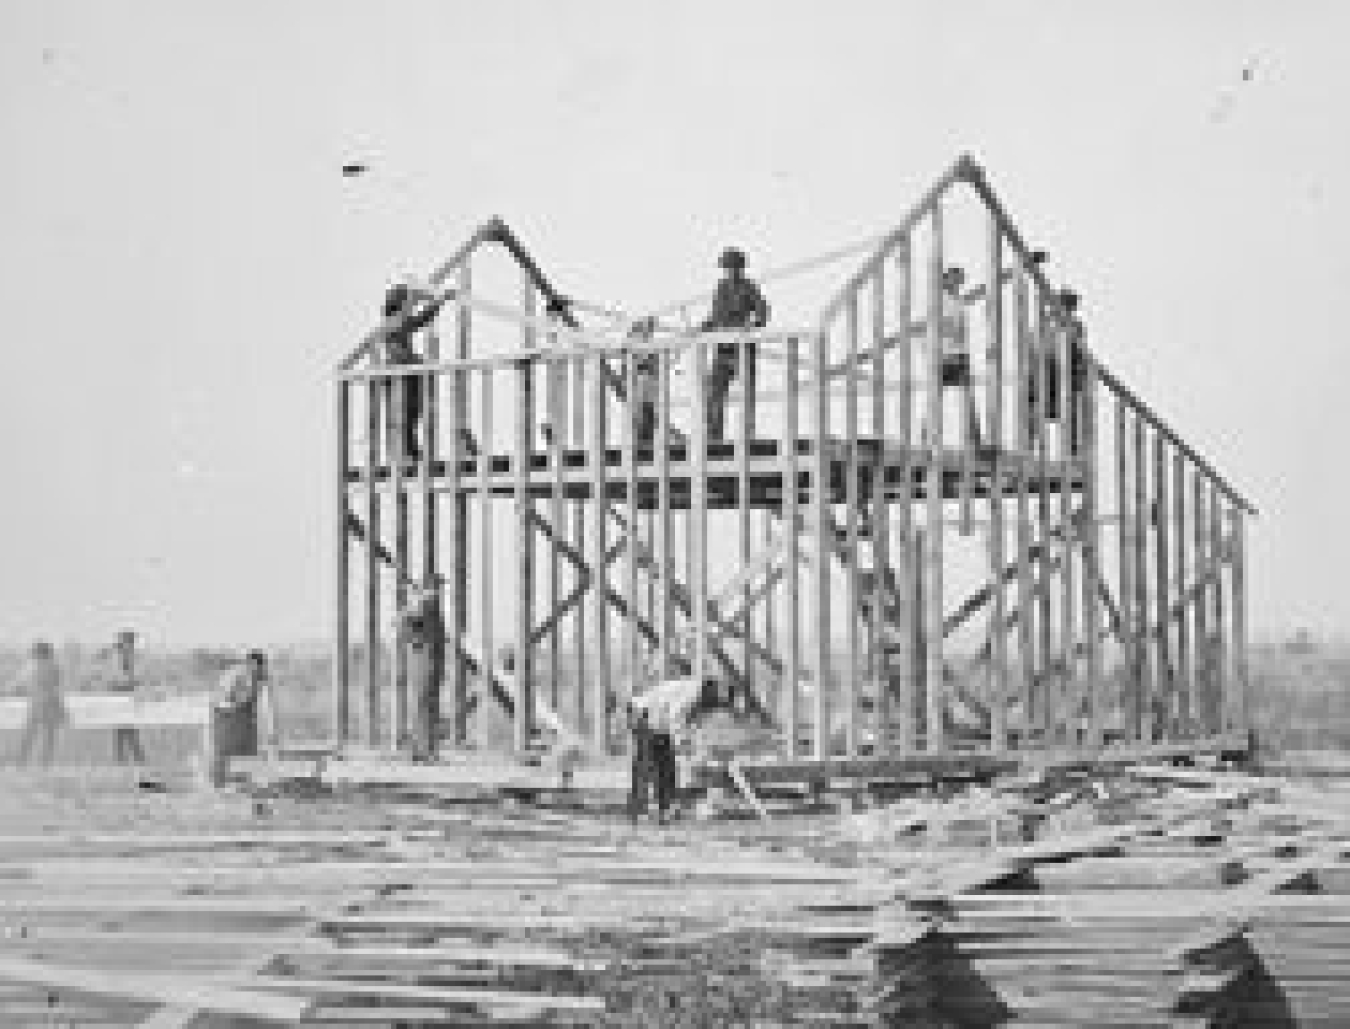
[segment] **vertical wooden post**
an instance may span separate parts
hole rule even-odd
[[[1031,429],[1032,423],[1031,392],[1035,378],[1035,355],[1031,347],[1029,288],[1025,266],[1018,263],[1014,291],[1015,344],[1017,369],[1016,425],[1018,460],[1015,511],[1018,555],[1017,592],[1021,695],[1020,700],[1022,746],[1026,744],[1038,718],[1034,622],[1034,606],[1036,579],[1032,553],[1034,542],[1030,513],[1030,491],[1032,448]],[[996,624],[995,633],[1003,631]]]
[[[896,509],[898,545],[893,556],[898,572],[901,594],[895,637],[904,642],[899,653],[904,662],[897,735],[905,751],[913,753],[917,748],[919,682],[918,649],[915,645],[920,615],[914,603],[915,595],[913,584],[918,569],[913,544],[914,505],[912,436],[914,387],[913,369],[915,348],[911,331],[913,295],[911,238],[906,235],[896,248],[896,321],[900,338],[898,363],[896,416],[900,488]],[[888,660],[887,675],[894,681],[899,670]]]
[[[514,746],[521,754],[528,749],[534,732],[534,659],[532,636],[534,622],[535,554],[534,504],[530,492],[530,476],[533,454],[535,411],[533,359],[523,358],[516,363],[517,395],[516,399],[514,452],[513,460],[516,526],[516,585],[514,638],[516,697],[514,725]],[[522,284],[522,309],[527,318],[532,318],[536,310],[535,291],[529,276],[525,274]],[[522,329],[522,346],[527,352],[536,349],[536,334],[531,324],[525,323]]]
[[[989,479],[989,524],[988,551],[993,587],[990,612],[993,628],[990,641],[991,707],[991,750],[1001,752],[1007,749],[1007,671],[1006,638],[1003,627],[1006,616],[1005,603],[1006,591],[1001,581],[1005,560],[1004,499],[1004,470],[1001,456],[1003,440],[1003,333],[1002,236],[997,218],[991,212],[987,220],[986,334],[987,418],[986,441],[993,454]]]
[[[1118,559],[1119,603],[1121,619],[1119,639],[1123,677],[1117,697],[1124,736],[1131,740],[1141,740],[1140,713],[1137,705],[1139,676],[1136,644],[1137,626],[1134,609],[1134,521],[1132,508],[1133,496],[1129,478],[1128,445],[1129,420],[1124,400],[1118,396],[1115,403],[1115,429],[1113,443],[1115,451],[1116,499],[1118,518]]]
[[[888,681],[888,652],[894,631],[888,613],[887,581],[891,571],[889,539],[890,513],[885,483],[887,463],[887,442],[885,410],[886,371],[885,326],[885,261],[878,263],[872,286],[871,335],[872,359],[872,434],[876,440],[871,470],[870,511],[870,542],[872,555],[871,616],[869,620],[869,690],[875,708],[872,721],[874,741],[873,756],[889,754],[890,699]]]
[[[829,696],[830,684],[830,566],[832,558],[831,490],[828,427],[828,334],[822,325],[814,337],[811,374],[813,383],[814,431],[812,472],[811,521],[814,532],[814,577],[812,593],[812,608],[815,618],[811,643],[815,678],[813,758],[824,759],[832,755]]]
[[[628,611],[625,620],[625,661],[628,671],[628,695],[632,696],[636,687],[642,681],[640,640],[638,629],[640,607],[639,574],[642,550],[648,542],[643,540],[638,477],[638,436],[644,390],[638,362],[647,360],[647,354],[630,352],[626,364],[627,416],[625,420],[625,460],[626,472],[625,495],[628,510],[629,534],[626,552],[626,596]]]
[[[1210,538],[1209,546],[1214,577],[1214,582],[1211,595],[1213,602],[1212,616],[1215,645],[1216,680],[1219,685],[1216,732],[1232,732],[1233,696],[1233,683],[1228,659],[1227,634],[1224,597],[1224,569],[1227,548],[1223,530],[1224,520],[1224,498],[1217,483],[1211,481],[1209,490]]]
[[[785,643],[784,684],[788,741],[786,753],[789,758],[797,756],[800,730],[800,592],[801,528],[799,506],[799,465],[798,461],[800,360],[798,336],[791,336],[787,340],[785,379],[785,412],[786,464],[783,479],[783,531],[787,532],[787,611],[784,623]]]
[[[1209,520],[1205,503],[1206,494],[1203,476],[1199,469],[1192,469],[1192,513],[1196,590],[1190,602],[1191,614],[1193,618],[1198,688],[1198,726],[1200,735],[1207,736],[1219,732],[1216,711],[1216,670],[1213,665],[1214,651],[1208,625],[1209,587],[1207,583],[1211,570],[1212,555],[1209,546]]]
[[[404,442],[408,416],[405,394],[406,380],[401,376],[390,376],[387,395],[394,414],[389,426],[388,454],[395,515],[394,536],[394,596],[393,613],[396,617],[406,606],[409,563],[409,503],[408,486],[404,473],[409,456]],[[395,750],[403,750],[408,740],[408,685],[405,649],[399,633],[391,628],[392,665],[388,708],[390,716],[388,745]]]
[[[371,748],[378,747],[380,739],[380,655],[382,643],[380,629],[380,568],[379,549],[381,545],[380,502],[377,478],[381,435],[380,394],[383,384],[378,378],[371,378],[367,388],[366,508],[366,657],[366,742]]]
[[[1188,614],[1185,610],[1188,578],[1187,545],[1185,456],[1179,451],[1174,453],[1172,462],[1174,509],[1173,534],[1175,550],[1175,598],[1181,608],[1176,619],[1176,650],[1174,664],[1177,692],[1179,731],[1188,737],[1193,733],[1194,719],[1194,692],[1191,665],[1191,651]]]
[[[741,401],[738,420],[737,457],[737,497],[739,557],[742,570],[749,564],[751,551],[750,454],[757,376],[751,360],[751,341],[745,336],[740,336],[738,354]],[[747,704],[754,690],[752,596],[752,584],[748,576],[742,594],[743,612],[738,620],[744,632],[741,663]]]
[[[854,289],[845,308],[846,350],[844,460],[845,545],[844,549],[846,657],[841,700],[845,712],[844,731],[845,756],[852,759],[857,756],[858,702],[857,688],[859,639],[858,615],[862,600],[859,567],[859,532],[858,391],[858,290]]]
[[[944,267],[942,205],[936,200],[932,206],[928,285],[928,381],[927,414],[931,446],[927,476],[927,546],[923,561],[926,567],[924,623],[926,716],[926,749],[931,752],[942,750],[945,743],[944,715],[946,706],[943,645],[944,623],[943,535],[945,480],[942,366],[943,298],[942,278]]]
[[[439,436],[439,380],[435,374],[430,373],[422,377],[420,388],[423,406],[423,458],[420,466],[421,478],[422,579],[424,584],[434,583],[439,569],[438,550],[438,498],[433,486],[436,464],[440,457]],[[441,710],[440,695],[444,685],[443,679],[434,685],[436,699],[431,709],[436,714],[425,730],[432,754],[437,752],[441,736],[440,717]],[[429,363],[438,361],[440,352],[439,338],[434,330],[427,334],[425,346],[425,360]],[[419,706],[414,708],[414,717],[421,717],[425,709]]]
[[[1073,329],[1070,312],[1060,307],[1055,328],[1057,358],[1059,362],[1058,389],[1060,471],[1058,497],[1058,512],[1063,534],[1060,571],[1060,635],[1061,675],[1058,680],[1059,698],[1060,735],[1071,745],[1081,745],[1081,708],[1076,670],[1077,644],[1076,609],[1079,598],[1075,585],[1077,549],[1079,545],[1079,519],[1075,513],[1074,485],[1077,469],[1072,437],[1073,415],[1072,367]]]
[[[583,730],[589,707],[589,681],[587,675],[587,657],[588,641],[586,613],[591,604],[589,599],[577,605],[575,612],[573,647],[575,651],[575,666],[574,695],[576,724],[579,734]],[[591,405],[588,400],[587,386],[591,364],[589,357],[580,356],[573,363],[573,391],[571,441],[574,448],[585,451],[588,462],[591,457],[586,429]],[[573,503],[573,539],[578,550],[585,552],[587,544],[586,523],[587,501],[584,495]],[[586,573],[578,568],[573,580],[579,585],[586,581]],[[599,588],[593,575],[588,586],[592,590]]]
[[[590,474],[590,505],[595,524],[592,529],[590,559],[592,582],[589,596],[593,637],[594,668],[590,706],[592,742],[598,751],[607,752],[609,747],[609,716],[610,680],[609,649],[607,546],[607,502],[606,406],[605,361],[597,354],[591,361],[589,382],[590,432],[587,461]]]
[[[477,566],[479,573],[479,630],[481,638],[480,695],[485,704],[492,695],[490,687],[497,663],[497,645],[495,635],[495,574],[498,564],[496,557],[491,467],[494,450],[495,383],[493,367],[482,367],[481,372],[481,422],[478,437],[479,454],[476,461],[478,489],[478,501],[476,508],[479,523],[480,543],[477,556]],[[519,709],[517,697],[513,705]]]
[[[1133,538],[1134,546],[1134,583],[1136,590],[1134,622],[1137,653],[1139,709],[1150,740],[1154,739],[1154,684],[1150,660],[1149,619],[1149,597],[1148,540],[1154,519],[1147,492],[1148,466],[1144,420],[1137,414],[1134,418],[1133,461],[1135,530]]]
[[[1105,583],[1105,556],[1102,549],[1102,533],[1100,517],[1100,458],[1098,441],[1097,386],[1096,363],[1081,340],[1082,348],[1083,379],[1080,414],[1081,434],[1080,460],[1084,479],[1083,526],[1083,606],[1085,633],[1086,678],[1084,696],[1088,708],[1089,726],[1088,744],[1095,748],[1103,745],[1105,733],[1105,692],[1102,676],[1100,617],[1099,598]]]
[[[690,560],[689,590],[691,595],[694,634],[693,675],[700,682],[707,674],[708,637],[707,630],[708,597],[707,582],[707,454],[708,443],[706,382],[708,350],[706,336],[700,335],[691,343],[690,354],[691,390],[693,402],[689,470],[690,480],[687,548]]]
[[[1231,523],[1229,549],[1230,558],[1231,612],[1234,691],[1235,702],[1233,723],[1229,727],[1229,731],[1249,735],[1253,729],[1248,661],[1246,590],[1245,516],[1242,508],[1234,501],[1230,515]]]
[[[547,364],[550,438],[548,442],[549,462],[554,476],[549,502],[550,522],[559,539],[567,539],[564,455],[565,434],[568,430],[565,406],[568,364],[559,359]],[[563,711],[560,687],[563,673],[561,640],[563,636],[565,620],[559,620],[549,635],[549,654],[548,667],[550,701],[555,713]],[[550,546],[549,596],[550,610],[556,612],[561,604],[563,572],[559,548]],[[551,353],[558,353],[556,333],[549,333],[549,348]]]
[[[339,751],[346,746],[350,736],[350,581],[351,535],[348,525],[348,472],[350,465],[350,385],[344,378],[336,382],[335,396],[336,400],[335,429],[337,434],[336,517],[336,573],[334,617],[335,640],[333,660],[333,732],[335,744]]]
[[[1155,705],[1163,722],[1163,731],[1169,739],[1176,731],[1176,685],[1172,671],[1170,637],[1171,578],[1170,569],[1170,512],[1167,488],[1167,451],[1166,442],[1161,433],[1154,433],[1154,495],[1155,549],[1154,553],[1156,586],[1154,599],[1157,624],[1156,649],[1156,668],[1158,701]]]
[[[674,613],[672,603],[672,581],[674,570],[674,540],[671,510],[670,455],[671,427],[671,397],[670,378],[673,356],[670,351],[662,351],[658,359],[658,398],[656,438],[656,457],[658,484],[657,511],[657,526],[658,584],[656,621],[659,631],[659,676],[663,679],[673,675],[671,646],[674,629]]]
[[[464,452],[465,435],[471,422],[469,406],[471,379],[468,370],[458,369],[452,373],[452,410],[448,459],[450,502],[448,506],[447,532],[451,541],[451,553],[447,587],[447,623],[451,637],[448,651],[454,714],[455,741],[460,746],[467,745],[468,679],[460,654],[467,631],[470,604],[469,583],[469,530],[468,497],[460,484],[460,465]],[[467,360],[470,352],[471,309],[462,305],[457,312],[454,357]],[[467,295],[471,288],[471,265],[467,257],[459,273],[459,289]]]

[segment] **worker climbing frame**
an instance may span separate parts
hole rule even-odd
[[[1250,503],[1096,357],[1080,319],[1002,207],[979,165],[963,156],[893,230],[828,259],[858,261],[808,325],[741,332],[697,332],[679,318],[687,302],[642,319],[563,296],[501,220],[490,221],[428,279],[443,304],[418,364],[386,364],[381,341],[397,318],[376,327],[336,372],[336,567],[334,721],[336,745],[401,749],[409,736],[406,658],[392,624],[412,585],[440,575],[447,642],[440,735],[442,748],[482,746],[489,714],[510,728],[503,745],[523,752],[542,736],[573,739],[601,753],[617,746],[623,699],[657,678],[709,677],[774,730],[783,763],[885,761],[908,756],[1037,749],[1166,746],[1179,753],[1243,750],[1249,738],[1245,542]],[[721,438],[710,435],[710,369],[719,346],[738,362]],[[412,393],[420,395],[420,454],[404,450]],[[512,303],[489,299],[488,265],[514,280]],[[952,286],[947,270],[959,264],[976,286]]]

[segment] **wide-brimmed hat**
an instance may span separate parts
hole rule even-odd
[[[729,270],[736,269],[744,269],[747,262],[745,253],[738,248],[728,247],[722,251],[718,263],[720,268]]]

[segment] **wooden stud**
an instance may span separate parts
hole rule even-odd
[[[1003,462],[1001,457],[1003,438],[1003,335],[1002,234],[996,218],[990,216],[987,228],[987,284],[985,310],[986,325],[987,411],[986,441],[993,455],[990,476],[988,556],[992,575],[1000,575],[1005,563],[1004,488]],[[991,712],[991,748],[996,754],[1005,751],[1008,744],[1007,721],[1007,670],[1006,637],[1000,629],[1006,617],[1005,590],[1001,584],[995,584],[990,613],[995,630],[991,637],[990,672],[992,687],[990,698]]]
[[[380,501],[376,473],[378,465],[381,429],[380,408],[381,382],[371,380],[367,387],[366,508],[366,623],[365,627],[366,649],[366,743],[373,748],[380,744],[380,690],[379,686],[381,641],[380,610]]]
[[[1025,267],[1018,264],[1014,289],[1014,308],[1016,360],[1018,369],[1016,411],[1017,448],[1019,456],[1015,510],[1019,571],[1017,590],[1021,694],[1020,699],[1023,745],[1034,727],[1036,714],[1036,665],[1034,623],[1034,599],[1037,591],[1036,578],[1032,554],[1035,543],[1030,515],[1030,495],[1032,443],[1031,437],[1032,421],[1031,395],[1035,373],[1035,353],[1031,345],[1029,289]],[[996,622],[995,632],[1002,631]]]
[[[1241,507],[1234,503],[1230,508],[1229,556],[1231,599],[1231,642],[1233,675],[1234,715],[1227,728],[1229,733],[1249,734],[1252,730],[1252,702],[1248,663],[1245,531],[1245,516]]]
[[[708,350],[706,336],[699,335],[690,346],[691,387],[693,403],[693,421],[690,445],[692,449],[690,468],[690,502],[688,518],[688,551],[690,563],[689,586],[693,612],[694,647],[692,676],[701,681],[708,673],[708,658],[707,519],[707,456],[708,446],[706,385]]]
[[[1205,736],[1217,734],[1221,729],[1217,717],[1215,674],[1213,663],[1214,650],[1209,632],[1208,579],[1210,575],[1212,558],[1208,547],[1210,523],[1207,512],[1204,476],[1195,468],[1192,474],[1192,518],[1196,596],[1192,605],[1197,674],[1199,733]]]
[[[1148,542],[1154,519],[1148,496],[1148,468],[1145,421],[1136,415],[1134,419],[1133,451],[1135,532],[1133,537],[1134,585],[1136,590],[1133,623],[1136,627],[1138,708],[1148,737],[1146,742],[1154,742],[1154,681],[1152,672],[1149,635],[1149,594]]]
[[[1228,659],[1223,570],[1225,559],[1226,543],[1223,530],[1224,520],[1224,499],[1219,486],[1211,480],[1209,497],[1210,533],[1209,545],[1211,566],[1214,573],[1214,584],[1210,594],[1213,604],[1211,613],[1215,646],[1216,681],[1218,686],[1216,732],[1227,732],[1231,730],[1233,688]]]
[[[588,641],[587,610],[594,605],[583,603],[576,608],[572,645],[575,652],[575,677],[573,685],[577,728],[580,733],[588,718],[589,707],[587,661]],[[573,448],[587,451],[589,457],[587,430],[587,413],[591,406],[588,400],[587,385],[589,378],[590,359],[583,357],[573,363],[573,391],[571,441]],[[574,501],[573,520],[573,538],[578,548],[586,547],[587,501],[583,498]],[[585,582],[581,572],[577,571],[573,579],[578,588]],[[599,589],[598,584],[591,583],[589,589]]]
[[[421,526],[422,530],[421,555],[422,580],[424,584],[434,583],[439,569],[438,550],[439,514],[438,495],[433,486],[433,471],[440,457],[439,436],[439,378],[433,374],[427,374],[421,379],[422,410],[423,457],[420,467],[421,489]],[[440,740],[439,712],[441,711],[440,696],[444,684],[443,678],[434,685],[437,700],[432,708],[438,716],[426,729],[432,754],[436,753]],[[426,333],[425,356],[427,363],[439,360],[440,342],[435,330]],[[420,714],[420,706],[413,709]]]
[[[590,541],[591,591],[589,595],[594,661],[594,669],[591,679],[592,693],[589,701],[592,745],[602,753],[608,752],[609,740],[610,665],[606,559],[607,539],[606,385],[605,378],[607,367],[602,356],[596,355],[591,358],[591,374],[588,380],[590,417],[587,461],[590,474],[590,507],[594,521]]]
[[[819,760],[832,755],[829,696],[830,688],[830,566],[832,551],[831,490],[828,426],[828,381],[826,377],[828,335],[823,325],[815,336],[811,371],[813,388],[814,432],[812,463],[811,523],[814,534],[814,579],[812,589],[812,608],[815,618],[811,639],[815,694],[812,756]]]
[[[567,431],[566,391],[568,366],[580,363],[574,359],[569,362],[550,362],[546,372],[547,378],[549,422],[548,460],[553,473],[553,480],[549,503],[549,518],[553,530],[561,536],[567,536],[564,461],[564,435]],[[562,712],[561,681],[563,674],[563,630],[561,622],[548,636],[548,668],[550,704],[555,712]],[[557,547],[549,549],[549,596],[550,610],[556,613],[562,601],[562,560]],[[549,336],[550,350],[557,348],[557,337],[555,332]]]
[[[1174,451],[1172,460],[1173,530],[1175,553],[1175,595],[1179,603],[1184,603],[1188,577],[1186,503],[1186,462],[1183,454]],[[1185,736],[1190,736],[1194,722],[1194,701],[1189,624],[1189,618],[1184,614],[1175,620],[1176,644],[1174,668],[1176,682],[1179,729]]]
[[[1055,325],[1059,366],[1058,389],[1060,473],[1058,495],[1058,517],[1063,532],[1060,568],[1060,666],[1058,680],[1059,711],[1062,721],[1060,737],[1072,746],[1082,745],[1082,710],[1079,701],[1079,679],[1076,673],[1077,637],[1077,606],[1080,599],[1076,586],[1076,561],[1080,543],[1078,519],[1075,514],[1074,489],[1076,462],[1073,451],[1072,428],[1074,420],[1071,410],[1073,402],[1072,373],[1073,328],[1070,313],[1061,309]]]
[[[334,630],[333,736],[336,747],[341,750],[350,739],[350,592],[351,532],[347,523],[348,507],[348,470],[350,466],[351,424],[350,383],[339,381],[336,385],[335,427],[337,436],[337,466],[336,489],[337,508],[336,531],[336,590],[334,612]]]
[[[1036,493],[1036,534],[1041,544],[1038,568],[1038,600],[1035,613],[1037,631],[1038,675],[1036,708],[1042,741],[1047,744],[1058,740],[1059,718],[1063,715],[1056,698],[1053,640],[1053,601],[1054,549],[1051,534],[1052,503],[1050,478],[1049,408],[1050,400],[1048,364],[1054,357],[1054,332],[1047,295],[1038,294],[1036,308],[1036,357],[1035,372],[1038,378],[1033,416],[1036,436],[1036,459],[1038,487]]]
[[[858,701],[857,689],[859,638],[858,613],[862,602],[859,566],[859,465],[857,453],[858,429],[858,399],[857,380],[859,295],[856,289],[844,309],[847,359],[852,372],[845,379],[844,481],[845,529],[844,549],[846,600],[844,607],[846,652],[841,701],[845,712],[844,729],[845,755],[850,758],[857,756],[858,719],[857,715]]]
[[[886,353],[884,345],[886,304],[885,285],[885,262],[879,262],[872,284],[871,339],[873,357],[872,434],[877,441],[871,467],[870,514],[870,547],[872,555],[872,573],[868,648],[869,656],[869,690],[874,707],[872,723],[874,744],[872,752],[876,757],[889,753],[890,701],[888,679],[888,648],[893,629],[888,612],[888,580],[891,576],[889,504],[885,487],[887,437],[885,413]]]
[[[478,473],[478,495],[475,507],[479,524],[479,546],[475,561],[471,559],[470,569],[476,568],[479,574],[479,634],[481,642],[480,684],[480,698],[484,701],[491,695],[489,691],[497,661],[498,651],[495,633],[495,594],[494,584],[496,576],[495,519],[488,477],[484,473],[494,453],[495,409],[493,370],[485,367],[480,374],[481,394],[478,442],[479,455],[475,463]]]
[[[451,541],[451,554],[448,584],[447,624],[450,631],[449,668],[455,717],[454,730],[456,743],[461,746],[467,745],[467,716],[469,701],[468,678],[460,653],[467,631],[470,607],[470,572],[468,494],[460,488],[460,463],[464,454],[465,435],[471,423],[470,401],[471,383],[468,372],[457,370],[452,373],[452,415],[449,446],[449,485],[451,501],[448,507],[447,532]],[[471,313],[467,307],[458,311],[456,326],[455,358],[459,360],[469,359],[471,339]],[[459,273],[459,287],[467,294],[471,288],[471,263],[466,257]]]
[[[674,612],[672,604],[672,582],[675,559],[675,543],[671,510],[670,456],[671,429],[670,416],[672,354],[663,353],[658,356],[658,420],[656,432],[656,456],[658,483],[657,522],[658,585],[656,622],[660,633],[658,668],[660,677],[664,679],[673,675],[671,646],[674,630]]]
[[[737,458],[737,501],[739,556],[741,567],[748,565],[751,553],[750,444],[753,432],[753,415],[755,406],[756,372],[751,352],[753,344],[746,336],[740,336],[737,355],[741,388],[741,402],[738,421]],[[747,580],[742,595],[744,609],[738,620],[744,633],[741,655],[741,666],[748,703],[754,690],[752,600],[751,583]]]
[[[784,623],[785,645],[785,668],[782,688],[786,704],[787,757],[797,757],[801,717],[800,702],[801,655],[800,650],[800,588],[801,532],[800,527],[798,446],[800,434],[799,423],[800,341],[795,335],[786,340],[785,433],[788,448],[783,491],[783,531],[787,531],[787,609]]]
[[[1083,378],[1080,408],[1082,473],[1084,477],[1083,518],[1081,532],[1084,570],[1082,587],[1085,636],[1084,640],[1086,669],[1084,697],[1089,719],[1088,747],[1101,748],[1105,738],[1106,693],[1102,679],[1100,597],[1105,587],[1105,569],[1100,518],[1100,456],[1098,442],[1097,383],[1095,360],[1087,349],[1085,340],[1079,340],[1082,350]]]
[[[1153,452],[1154,505],[1155,615],[1157,630],[1154,636],[1156,651],[1156,692],[1159,699],[1154,706],[1159,709],[1166,738],[1172,738],[1175,732],[1176,684],[1172,673],[1170,639],[1171,635],[1169,612],[1171,604],[1170,543],[1169,527],[1170,517],[1167,489],[1167,446],[1161,435],[1155,434]]]
[[[514,502],[516,521],[515,545],[515,607],[514,642],[516,691],[514,717],[514,744],[518,753],[526,752],[533,738],[535,713],[534,650],[532,640],[535,584],[534,505],[530,492],[530,471],[534,449],[535,402],[534,369],[537,363],[523,358],[516,366],[515,452],[512,463],[514,474]],[[522,285],[522,306],[527,316],[533,317],[535,307],[535,290],[527,274]],[[534,328],[527,326],[522,329],[522,346],[533,351],[536,342]]]
[[[1118,516],[1118,573],[1121,627],[1119,639],[1123,680],[1119,686],[1117,701],[1123,723],[1125,739],[1137,741],[1142,738],[1140,723],[1141,714],[1137,706],[1139,674],[1136,645],[1136,638],[1139,630],[1134,611],[1134,540],[1133,495],[1129,479],[1128,445],[1129,417],[1124,400],[1117,397],[1115,404],[1115,426],[1114,439],[1116,483],[1115,494]]]
[[[924,556],[925,572],[924,644],[926,657],[925,680],[926,712],[926,750],[941,751],[945,742],[944,720],[946,705],[943,648],[943,595],[944,431],[942,369],[942,330],[944,298],[942,284],[944,265],[942,204],[936,200],[932,206],[928,284],[928,418],[930,445],[926,479],[927,497],[927,544]]]
[[[896,322],[904,335],[898,358],[898,393],[896,411],[900,490],[896,506],[897,522],[895,529],[898,542],[891,557],[899,571],[901,593],[895,639],[903,643],[899,655],[905,660],[899,700],[899,722],[896,733],[905,751],[910,754],[916,750],[920,715],[918,708],[923,671],[918,667],[920,649],[915,645],[920,623],[919,609],[914,604],[914,580],[920,572],[913,543],[914,508],[912,428],[914,411],[914,380],[913,373],[915,350],[909,330],[912,319],[913,293],[911,238],[905,235],[896,246]],[[887,677],[896,677],[898,669],[888,660]]]
[[[408,418],[404,378],[391,378],[386,381],[386,399],[392,416],[388,420],[386,454],[390,468],[389,478],[394,508],[394,617],[403,610],[408,600],[409,538],[409,496],[404,474],[409,455],[404,441]],[[389,715],[389,747],[396,751],[405,749],[408,739],[408,679],[405,647],[399,634],[395,631],[390,633],[392,655],[389,698],[387,708]]]
[[[625,496],[628,511],[629,535],[625,565],[625,595],[630,608],[629,616],[625,620],[625,662],[627,666],[628,684],[627,694],[631,697],[642,678],[641,671],[642,657],[638,623],[640,615],[639,574],[641,552],[649,540],[643,539],[641,509],[638,492],[638,434],[645,386],[637,364],[646,355],[632,354],[626,364],[627,416],[625,420]]]

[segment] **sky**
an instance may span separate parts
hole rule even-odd
[[[1261,508],[1250,531],[1251,621],[1257,629],[1350,627],[1350,482],[1337,445],[1350,438],[1350,364],[1339,294],[1350,279],[1350,66],[1344,61],[1350,6],[1335,2],[740,2],[465,2],[6,0],[0,7],[0,317],[6,364],[0,401],[0,644],[39,635],[97,641],[126,623],[142,627],[153,647],[320,638],[331,620],[331,367],[364,331],[392,275],[429,270],[490,215],[504,216],[568,292],[639,308],[707,289],[719,246],[734,238],[764,266],[781,265],[887,229],[962,151],[982,162],[1013,214],[1079,289],[1096,352]],[[339,173],[351,159],[371,168],[355,180]]]

